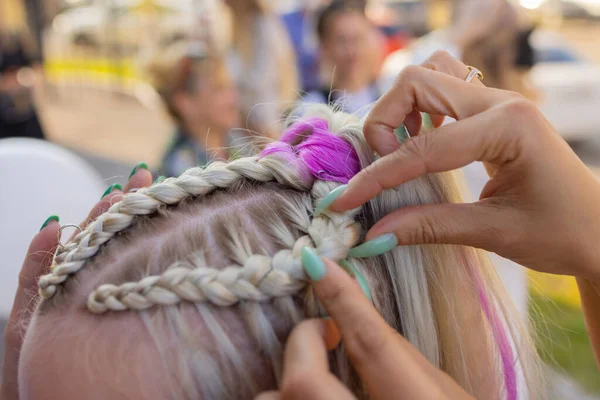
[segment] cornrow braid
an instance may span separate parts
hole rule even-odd
[[[101,285],[88,297],[88,309],[94,313],[131,309],[142,310],[157,304],[175,304],[182,301],[207,302],[223,306],[231,305],[241,300],[260,301],[275,297],[286,296],[297,292],[305,286],[306,280],[300,261],[300,250],[306,246],[314,247],[319,255],[336,260],[344,259],[350,250],[358,241],[360,234],[360,226],[354,219],[360,208],[344,213],[326,212],[310,220],[309,224],[296,217],[296,224],[307,234],[297,239],[291,249],[281,250],[272,257],[260,255],[249,255],[242,265],[233,265],[220,271],[209,267],[199,257],[192,263],[177,262],[160,276],[149,276],[137,282],[129,282],[119,286],[109,284]],[[205,168],[192,168],[182,175],[126,195],[75,237],[72,241],[57,252],[50,273],[41,277],[38,283],[40,296],[50,298],[67,278],[82,269],[87,261],[97,254],[101,246],[110,240],[116,234],[131,226],[136,216],[153,214],[161,207],[177,204],[190,197],[207,195],[219,188],[227,188],[243,179],[265,182],[274,181],[296,189],[307,190],[312,187],[313,200],[317,201],[326,193],[330,184],[315,180],[300,168],[282,162],[276,155],[262,157],[243,158],[229,163],[216,162]],[[312,203],[307,213],[312,211]]]

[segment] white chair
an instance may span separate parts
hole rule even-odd
[[[10,313],[18,281],[18,275],[31,240],[47,217],[53,214],[58,215],[62,224],[70,223],[79,224],[87,215],[93,206],[98,201],[106,186],[99,174],[81,158],[66,149],[54,144],[40,140],[17,138],[0,140],[0,252],[2,259],[0,266],[0,320]],[[65,235],[69,236],[72,232],[65,229]]]

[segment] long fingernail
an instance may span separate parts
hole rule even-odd
[[[324,277],[326,273],[326,269],[323,260],[319,256],[314,249],[308,247],[304,247],[301,252],[301,259],[304,270],[311,280],[316,281],[320,281]]]
[[[129,180],[140,168],[142,169],[149,170],[149,168],[147,164],[143,162],[138,164],[137,164],[132,171],[129,176]]]
[[[403,122],[399,127],[394,130],[394,133],[399,143],[402,143],[411,137],[409,132],[405,124]]]
[[[342,260],[338,263],[343,269],[356,279],[361,289],[367,298],[372,301],[371,291],[368,285],[367,281],[360,270],[352,263],[347,260]]]
[[[101,197],[101,199],[103,198],[114,190],[123,190],[123,189],[122,185],[116,183],[112,185],[108,187],[108,188],[103,194]]]
[[[362,244],[351,249],[349,253],[349,257],[355,257],[359,258],[370,257],[380,255],[389,251],[396,247],[398,243],[396,236],[392,233],[387,233],[376,238],[368,241]]]
[[[344,193],[348,186],[347,184],[338,187],[334,189],[328,194],[319,201],[316,206],[313,217],[320,215],[324,211],[336,200]]]
[[[427,129],[425,130],[430,130],[434,128],[433,122],[430,115],[427,113],[422,113],[422,122],[423,128]]]
[[[162,182],[167,178],[164,176],[159,176],[155,179],[154,183],[158,183]]]
[[[40,231],[44,229],[51,221],[54,221],[59,222],[59,217],[56,215],[52,215],[46,219],[42,226],[41,225]]]

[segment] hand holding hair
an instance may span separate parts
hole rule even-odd
[[[353,395],[329,370],[327,351],[333,349],[342,341],[357,372],[369,392],[369,398],[402,400],[431,398],[461,400],[474,399],[446,374],[433,366],[425,357],[400,334],[389,326],[349,275],[333,261],[314,257],[304,261],[304,267],[313,278],[316,293],[331,319],[315,319],[303,321],[292,332],[286,344],[283,381],[279,392],[270,392],[259,395],[256,400],[299,399],[323,400],[328,399],[355,399]]]
[[[336,211],[351,209],[364,203],[381,192],[426,174],[457,169],[476,161],[484,161],[491,177],[482,191],[479,201],[467,204],[442,204],[403,208],[380,220],[368,233],[367,240],[392,232],[400,245],[429,243],[469,245],[491,251],[537,271],[575,276],[600,282],[600,249],[596,242],[600,234],[600,183],[590,170],[584,165],[533,104],[516,93],[487,88],[478,82],[467,83],[463,80],[469,72],[466,66],[445,53],[437,53],[421,67],[409,66],[399,76],[394,87],[376,104],[365,123],[364,132],[371,147],[383,157],[351,179],[347,190],[330,207]],[[393,131],[404,122],[409,126],[414,126],[415,110],[454,118],[458,121],[419,135],[413,130],[413,137],[399,145]]]

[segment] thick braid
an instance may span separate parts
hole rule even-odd
[[[176,178],[170,178],[159,184],[125,195],[121,201],[115,204],[105,213],[101,215],[69,243],[57,252],[51,268],[51,273],[41,277],[38,283],[40,295],[44,298],[52,297],[57,289],[57,285],[61,284],[71,275],[79,271],[88,259],[97,254],[99,248],[116,234],[131,226],[135,216],[152,214],[162,206],[177,204],[188,197],[206,195],[219,188],[225,188],[242,179],[251,179],[263,182],[276,181],[297,189],[306,190],[312,185],[313,179],[285,165],[275,157],[252,157],[236,160],[229,163],[216,162],[205,168],[193,168]]]
[[[240,301],[263,301],[273,298],[292,295],[298,292],[306,285],[307,279],[299,259],[303,247],[314,247],[321,256],[336,260],[344,259],[359,239],[361,229],[354,219],[357,209],[343,214],[331,213],[314,218],[306,229],[309,233],[297,239],[292,248],[279,251],[272,257],[261,255],[248,255],[243,266],[233,265],[221,270],[208,267],[203,257],[197,257],[194,262],[178,262],[171,266],[161,276],[149,276],[137,282],[129,282],[118,286],[110,284],[102,285],[89,295],[87,306],[92,313],[103,313],[107,311],[144,310],[156,305],[171,305],[186,301],[198,303],[207,302],[220,306],[230,306]],[[301,226],[305,219],[299,214],[295,225]]]

